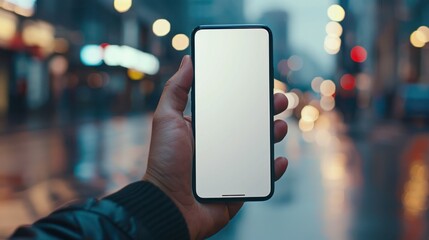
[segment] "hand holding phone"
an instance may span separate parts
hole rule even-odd
[[[193,68],[190,56],[185,56],[178,71],[167,83],[162,93],[160,101],[154,114],[149,156],[146,173],[143,179],[152,183],[169,196],[183,215],[188,226],[191,239],[197,239],[206,238],[220,230],[241,208],[243,202],[208,204],[198,203],[192,192],[191,176],[192,172],[193,141],[191,121],[190,116],[184,116],[183,112],[186,106],[193,79]],[[274,124],[274,136],[275,142],[281,141],[286,134],[287,126],[284,121],[277,120]],[[274,99],[275,115],[285,110],[287,106],[287,98],[282,94],[275,94]],[[275,179],[279,179],[285,171],[287,166],[287,160],[283,157],[278,157],[275,161]]]

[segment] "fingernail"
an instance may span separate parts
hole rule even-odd
[[[180,70],[184,64],[187,58],[187,56],[184,56],[182,59],[179,69]]]
[[[179,69],[180,69],[188,62],[190,57],[188,56],[190,55],[185,55],[182,59]]]

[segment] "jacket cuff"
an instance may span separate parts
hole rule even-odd
[[[155,236],[155,239],[190,239],[186,222],[182,214],[170,198],[153,184],[149,182],[140,181],[130,184],[119,191],[104,198],[103,200],[109,200],[121,206],[128,211],[129,214],[137,219]]]

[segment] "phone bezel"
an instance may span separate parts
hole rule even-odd
[[[192,190],[195,198],[200,202],[225,202],[248,201],[265,201],[271,198],[274,193],[274,99],[273,92],[274,86],[273,63],[273,41],[272,32],[268,26],[256,24],[239,24],[235,25],[200,25],[193,30],[191,40],[191,55],[194,69],[192,88],[191,95],[192,125],[194,140],[194,146],[192,170]],[[195,154],[196,144],[195,131],[196,133],[195,124],[195,90],[195,68],[197,67],[195,63],[195,35],[200,30],[214,30],[216,29],[263,29],[267,31],[269,38],[269,76],[270,81],[269,85],[270,103],[270,152],[271,185],[270,192],[267,196],[255,197],[214,198],[204,198],[197,195],[196,188],[196,170],[195,165],[196,161]]]

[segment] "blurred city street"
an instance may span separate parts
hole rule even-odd
[[[289,133],[283,141],[275,145],[275,155],[289,158],[289,167],[283,178],[276,183],[274,197],[268,201],[247,203],[235,218],[225,228],[209,239],[248,239],[405,240],[429,240],[429,1],[425,0],[314,0],[304,1],[282,0],[59,0],[0,0],[0,239],[6,238],[20,225],[32,223],[72,200],[104,196],[142,178],[146,168],[151,134],[152,116],[166,82],[177,70],[184,55],[191,54],[191,32],[197,25],[216,24],[265,24],[273,31],[273,57],[274,91],[285,95],[289,101],[288,110],[277,117],[289,123]]]
[[[286,174],[276,185],[274,198],[266,202],[248,203],[226,228],[211,239],[262,239],[266,237],[273,239],[366,239],[424,239],[428,237],[427,198],[429,191],[428,181],[429,145],[429,129],[407,129],[396,123],[383,124],[367,135],[352,137],[347,136],[348,129],[334,112],[320,116],[313,135],[302,136],[296,120],[284,114],[280,117],[286,119],[290,127],[288,137],[275,146],[276,156],[285,155],[291,160]],[[130,182],[140,179],[145,170],[151,126],[151,114],[138,116],[113,118],[104,122],[93,122],[64,128],[27,131],[2,135],[0,139],[2,185],[0,189],[0,236],[5,237],[19,225],[28,224],[48,214],[61,205],[75,199],[104,195],[116,190]]]
[[[291,162],[285,177],[276,183],[276,192],[273,199],[265,203],[248,203],[229,226],[212,239],[262,239],[267,236],[271,239],[422,239],[428,238],[427,198],[429,189],[428,184],[429,137],[428,132],[405,129],[399,124],[388,124],[384,126],[377,126],[377,130],[367,135],[354,138],[346,137],[341,121],[332,116],[326,116],[328,126],[318,126],[315,135],[308,140],[301,138],[295,122],[289,119],[291,128],[288,137],[276,146],[276,154],[286,154]],[[327,130],[330,134],[326,135]]]

